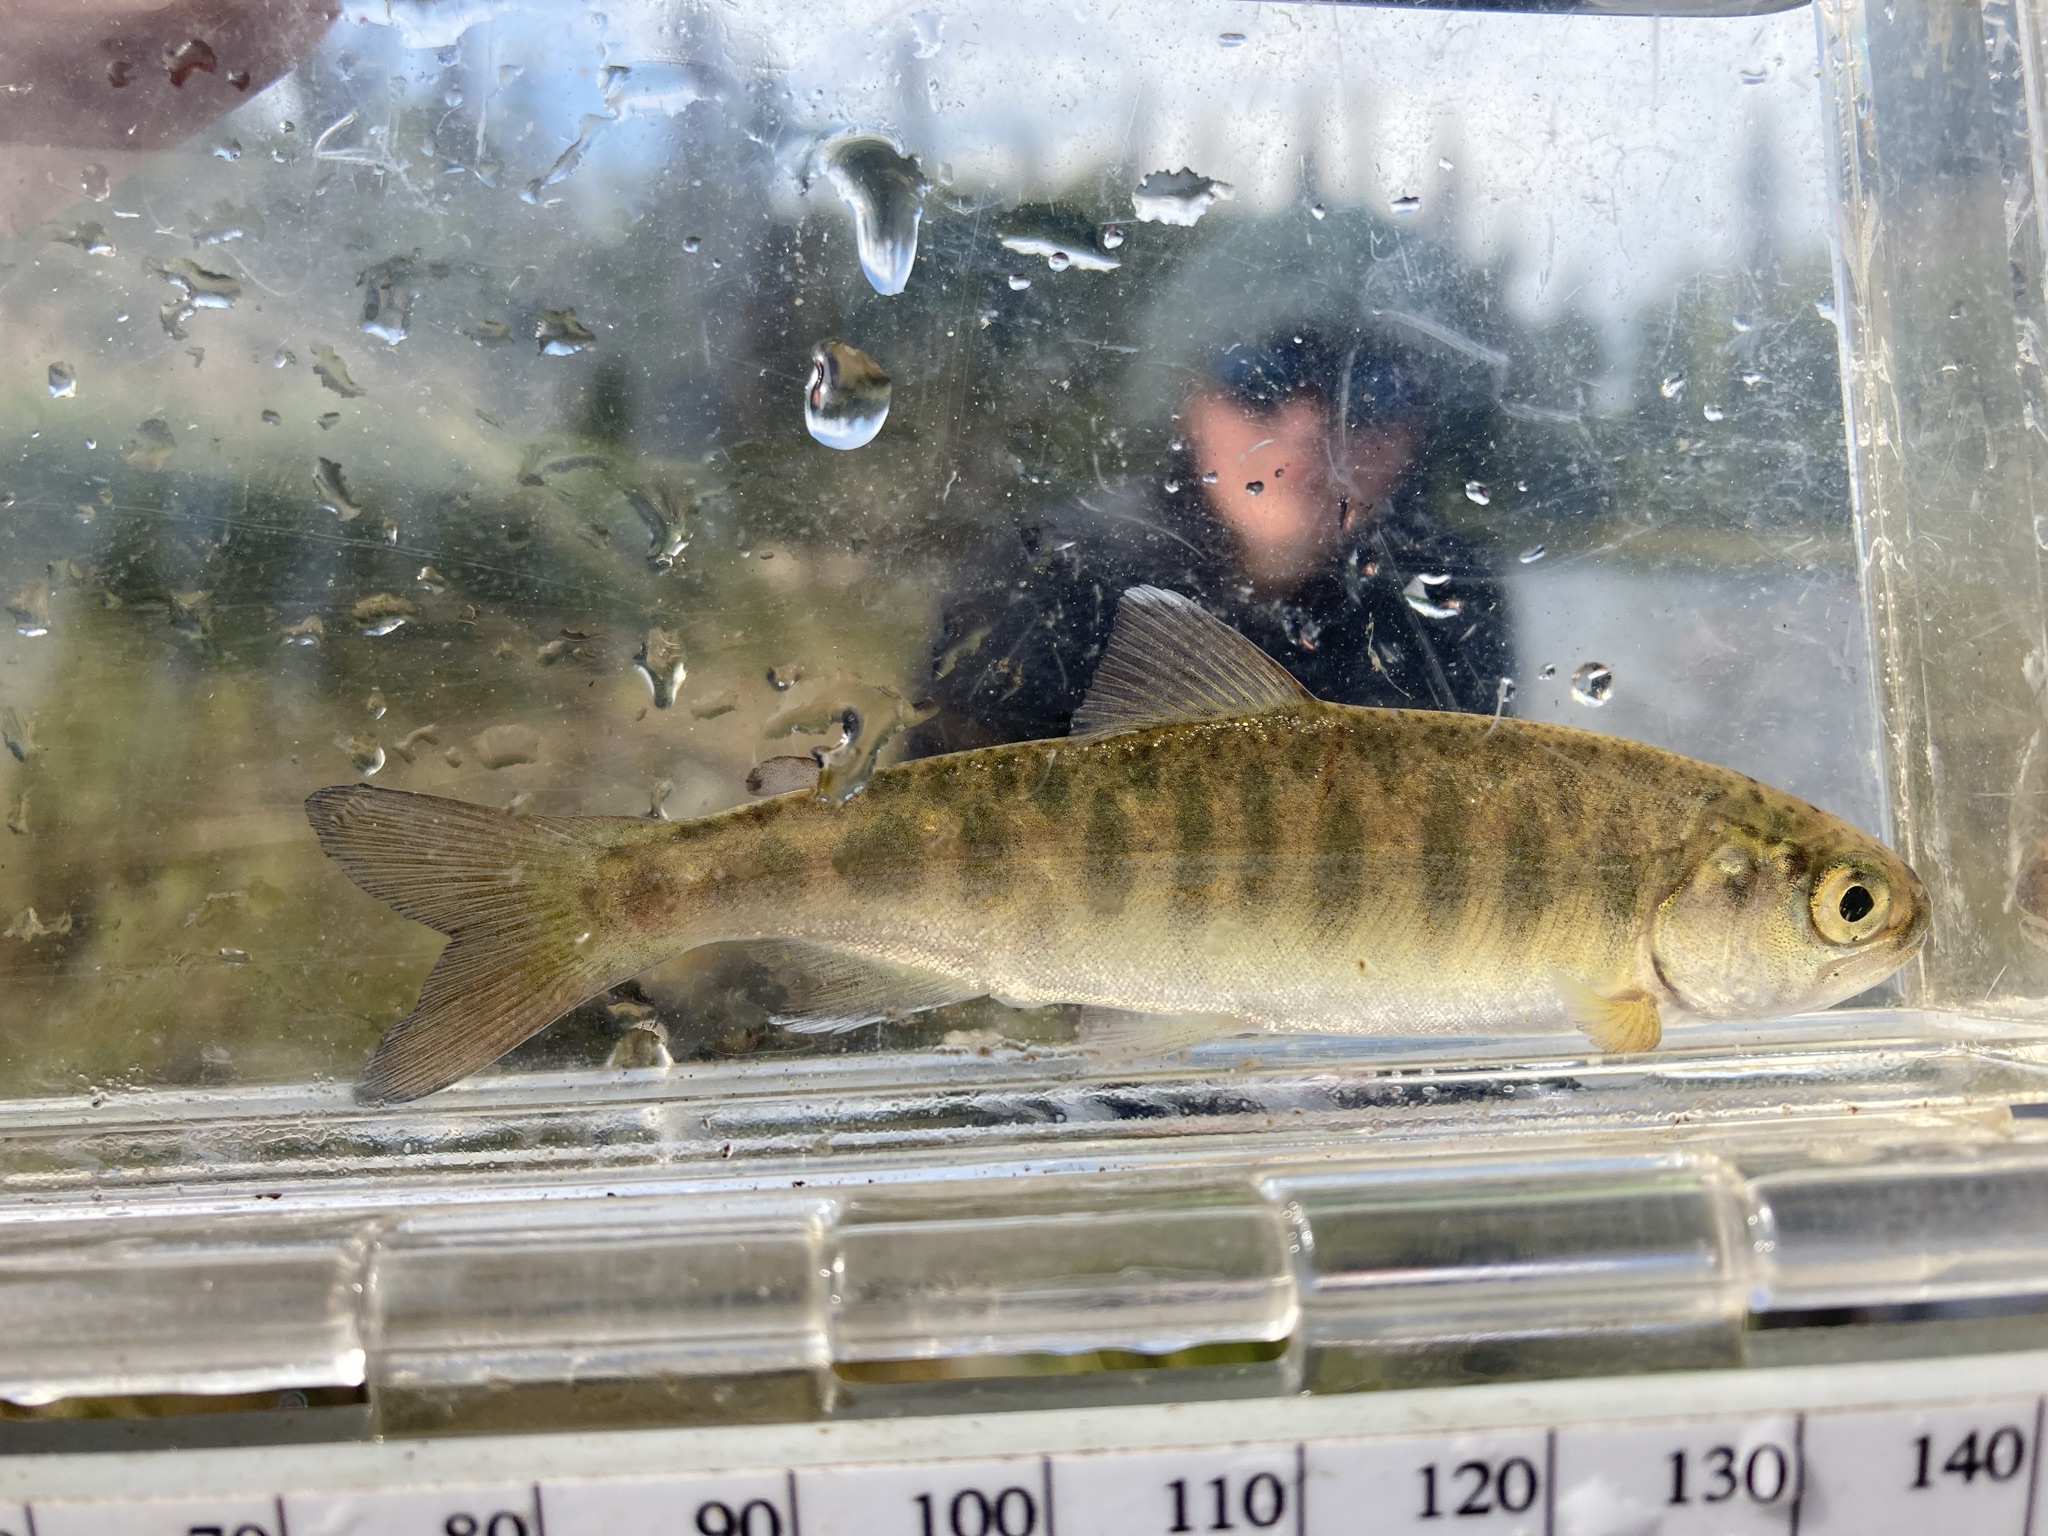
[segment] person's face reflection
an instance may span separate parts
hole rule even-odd
[[[1283,595],[1294,590],[1325,564],[1342,534],[1393,491],[1414,462],[1421,445],[1420,429],[1408,421],[1370,423],[1334,432],[1325,403],[1317,395],[1299,394],[1264,412],[1253,409],[1217,390],[1197,394],[1184,412],[1197,472],[1215,471],[1216,481],[1202,486],[1211,508],[1235,535],[1245,575],[1261,595]]]

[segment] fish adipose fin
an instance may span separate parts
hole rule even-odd
[[[1559,974],[1555,979],[1569,1019],[1603,1052],[1620,1054],[1649,1051],[1661,1041],[1661,1023],[1656,999],[1641,990],[1622,991],[1609,998],[1571,977]]]
[[[324,848],[362,889],[452,938],[426,980],[414,1011],[385,1032],[357,1089],[364,1103],[413,1100],[479,1070],[573,1007],[663,957],[630,955],[601,937],[574,907],[590,884],[596,854],[639,831],[640,818],[521,819],[496,809],[388,789],[353,784],[320,790],[305,802],[309,819]]]
[[[770,1016],[782,1029],[801,1034],[834,1034],[984,995],[982,989],[940,973],[891,963],[804,941],[778,941],[757,947],[762,959],[782,973],[787,1002]]]
[[[1159,726],[1267,713],[1297,705],[1313,697],[1281,666],[1237,632],[1178,593],[1140,585],[1123,593],[1108,646],[1069,728],[1073,736],[1101,736]]]

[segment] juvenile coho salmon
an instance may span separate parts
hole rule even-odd
[[[1623,739],[1517,719],[1323,704],[1244,638],[1179,595],[1143,586],[1124,593],[1115,630],[1069,736],[928,758],[882,769],[844,805],[801,790],[682,824],[635,818],[523,818],[457,801],[359,785],[321,789],[306,804],[319,840],[361,888],[451,937],[411,1014],[387,1031],[360,1086],[367,1101],[411,1100],[478,1070],[576,1005],[683,951],[712,942],[772,941],[791,972],[788,1027],[838,1030],[971,997],[1217,1017],[1217,1031],[1271,1028],[1385,1036],[1543,1032],[1576,1025],[1604,1052],[1648,1050],[1671,1019],[1757,1020],[1824,1006],[1873,986],[1917,952],[1929,925],[1924,888],[1902,860],[1845,822],[1741,774]]]

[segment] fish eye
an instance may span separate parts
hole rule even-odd
[[[1883,925],[1889,910],[1889,891],[1884,881],[1872,872],[1840,864],[1828,870],[1814,886],[1811,901],[1811,918],[1822,939],[1834,944],[1854,944],[1873,936]]]

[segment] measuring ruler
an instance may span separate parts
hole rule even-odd
[[[0,1529],[8,1536],[1404,1536],[2012,1536],[2048,1536],[2040,1474],[2048,1353],[1908,1363],[1475,1387],[1387,1394],[686,1431],[647,1431],[241,1450],[13,1458],[0,1464]]]

